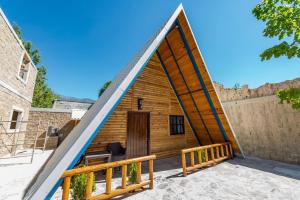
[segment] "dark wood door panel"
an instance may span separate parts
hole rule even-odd
[[[149,145],[149,118],[150,114],[145,112],[128,112],[128,122],[127,131],[128,129],[127,136],[127,148],[126,155],[127,153],[127,158],[131,158],[143,156],[148,155]]]

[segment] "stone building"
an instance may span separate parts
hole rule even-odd
[[[29,111],[31,107],[33,93],[37,71],[35,66],[25,49],[22,43],[16,34],[0,7],[0,122],[1,120],[0,127],[0,145],[2,145],[9,139],[11,143],[13,139],[11,138],[12,133],[18,132],[26,129],[26,125],[15,121],[25,121],[28,119]],[[15,122],[8,122],[13,121]]]

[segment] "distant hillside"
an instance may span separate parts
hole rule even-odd
[[[91,104],[95,103],[95,100],[94,100],[87,98],[79,98],[66,96],[60,95],[59,96],[58,100],[72,102],[88,103],[92,103]]]
[[[249,89],[248,85],[245,85],[240,88],[236,89],[237,88],[226,88],[221,84],[215,82],[214,84],[218,93],[220,97],[223,102],[229,101],[246,99],[251,98],[274,95],[277,90],[282,89],[287,89],[292,87],[296,88],[300,88],[300,78],[297,78],[293,80],[288,80],[283,82],[277,83],[267,83],[257,88],[253,89]]]

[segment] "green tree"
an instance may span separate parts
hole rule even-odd
[[[46,68],[43,66],[37,66],[37,76],[35,85],[34,90],[32,104],[33,107],[52,107],[53,102],[56,97],[57,99],[57,97],[53,91],[49,88],[46,82],[47,81],[46,77],[47,73]],[[13,27],[20,40],[21,40],[27,52],[31,58],[34,64],[37,65],[41,63],[41,58],[39,50],[33,48],[32,42],[24,40],[19,26],[15,24],[14,23]]]
[[[300,37],[299,39],[300,31],[300,0],[262,0],[252,11],[253,15],[259,20],[261,20],[266,23],[266,27],[263,31],[263,36],[271,38],[276,38],[281,42],[263,51],[260,55],[262,61],[271,59],[272,57],[277,58],[283,56],[289,58],[300,58]],[[291,89],[277,91],[276,94],[280,99],[282,104],[285,101],[291,104],[293,108],[300,108],[299,104],[300,100],[300,89],[290,88]]]
[[[300,31],[300,0],[263,0],[251,11],[257,19],[262,21],[266,23],[266,28],[262,31],[265,37],[273,38],[277,38],[281,43],[275,45],[267,49],[260,54],[261,60],[268,60],[273,57],[277,58],[281,56],[285,56],[289,58],[296,57],[300,58],[300,37],[299,39]]]
[[[98,93],[98,97],[100,97],[109,86],[110,85],[112,81],[107,81],[102,87],[99,91]]]
[[[281,100],[280,103],[283,103],[284,101],[290,104],[291,104],[294,109],[299,109],[300,107],[300,88],[291,88],[287,90],[280,90],[276,92],[276,97],[277,95],[280,99]]]

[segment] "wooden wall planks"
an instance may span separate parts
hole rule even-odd
[[[169,115],[184,115],[173,91],[156,55],[154,55],[150,60],[143,71],[129,90],[101,130],[87,150],[87,152],[105,150],[108,143],[115,142],[121,142],[122,146],[126,148],[127,140],[127,111],[137,111],[137,99],[142,96],[143,100],[143,108],[140,112],[150,112],[150,154],[156,154],[158,158],[174,156],[180,154],[180,150],[184,148],[198,146],[198,144],[186,119],[185,122],[185,135],[170,135],[169,130]]]
[[[143,71],[129,90],[90,146],[87,151],[105,150],[107,143],[120,141],[125,148],[127,140],[127,111],[137,111],[137,99],[141,96],[144,100],[142,112],[150,112],[150,154],[155,154],[159,157],[167,157],[179,154],[182,148],[197,146],[198,144],[186,119],[185,125],[186,135],[169,136],[169,115],[183,115],[183,112],[169,83],[168,79],[161,66],[158,57],[154,54]],[[178,30],[176,28],[168,34],[167,38],[181,71],[178,70],[176,63],[167,43],[165,39],[160,45],[158,50],[180,97],[184,106],[199,137],[203,145],[211,144],[211,137],[214,143],[221,143],[225,141],[219,126],[197,76],[193,65],[182,41]],[[231,144],[236,153],[241,153],[231,130],[213,85],[191,32],[184,14],[180,13],[178,19],[189,45],[212,102],[214,107]],[[185,83],[186,82],[195,100],[194,104]],[[202,124],[198,109],[204,122]],[[184,76],[185,82],[181,76],[181,72]],[[209,130],[210,138],[206,128]]]

